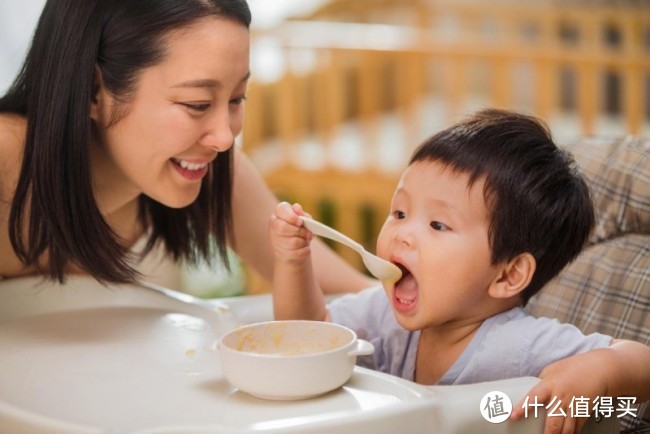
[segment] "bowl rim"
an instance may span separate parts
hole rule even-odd
[[[295,319],[297,320],[273,320],[247,324],[225,333],[220,337],[217,344],[220,351],[227,351],[249,357],[254,357],[268,359],[290,359],[311,358],[341,351],[346,348],[355,345],[359,339],[355,331],[341,324],[325,321]],[[304,354],[289,355],[285,354],[261,353],[251,351],[239,350],[224,343],[224,341],[227,337],[243,330],[259,327],[271,324],[277,324],[280,323],[319,323],[325,325],[325,327],[333,326],[335,328],[342,329],[350,333],[352,339],[347,343],[336,348],[312,352]]]

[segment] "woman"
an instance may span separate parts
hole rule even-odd
[[[249,160],[232,146],[242,127],[245,95],[249,74],[249,36],[250,12],[245,0],[187,0],[172,2],[157,0],[47,0],[24,65],[11,89],[0,100],[0,227],[0,276],[6,278],[41,273],[63,282],[66,273],[85,272],[104,282],[131,282],[140,276],[132,246],[145,237],[144,257],[160,245],[171,259],[195,261],[214,257],[214,244],[225,263],[226,249],[230,246],[245,262],[267,279],[271,279],[273,259],[268,232],[268,220],[277,202]],[[320,242],[313,246],[319,280],[325,292],[336,292],[340,281],[353,282],[356,289],[373,283],[346,264]]]

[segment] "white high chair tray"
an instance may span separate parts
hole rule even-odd
[[[71,277],[64,286],[34,278],[15,279],[0,282],[0,426],[7,432],[91,432],[136,433],[206,432],[223,433],[264,432],[331,432],[333,428],[339,433],[378,432],[395,433],[413,427],[420,432],[434,432],[435,399],[429,389],[389,376],[356,367],[350,381],[340,389],[313,399],[289,402],[266,401],[252,397],[233,388],[223,378],[217,353],[209,348],[222,333],[237,326],[238,322],[227,305],[204,302],[169,290],[157,290],[137,285],[103,286],[89,277]]]

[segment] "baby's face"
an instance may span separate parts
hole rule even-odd
[[[468,174],[455,172],[437,162],[417,162],[408,167],[402,177],[392,200],[390,213],[379,235],[377,247],[378,255],[395,263],[403,269],[404,277],[394,285],[384,285],[399,323],[407,329],[415,330],[474,319],[483,315],[485,308],[489,303],[488,288],[491,282],[497,278],[498,269],[490,264],[490,250],[488,242],[488,212],[483,195],[484,180],[480,179],[468,189]]]

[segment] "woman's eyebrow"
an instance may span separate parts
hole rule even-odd
[[[173,86],[174,88],[183,87],[198,88],[209,87],[210,88],[221,87],[221,82],[217,80],[213,79],[193,79],[195,80],[190,80],[177,84]],[[248,71],[240,81],[240,83],[248,80],[252,74]]]
[[[173,86],[174,88],[185,87],[193,88],[212,87],[219,87],[222,85],[219,81],[212,79],[198,79],[194,80],[190,80],[177,84]]]

